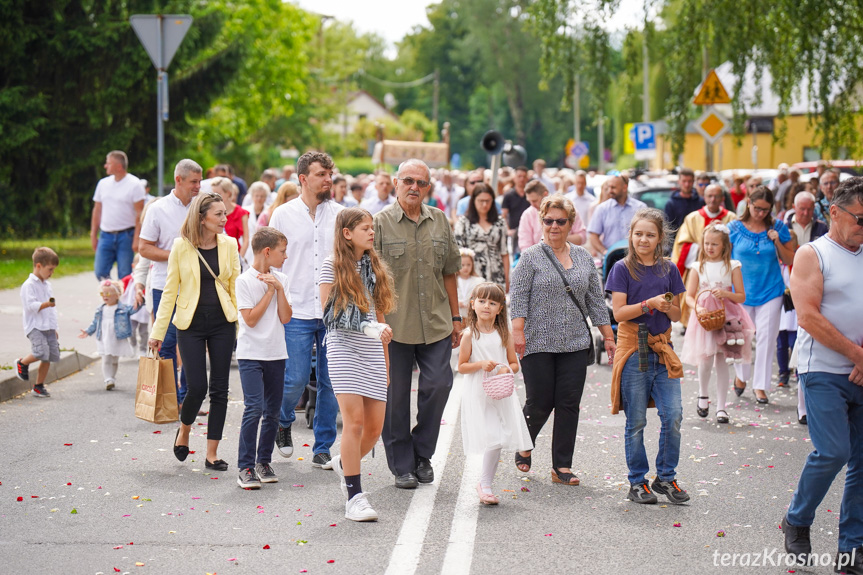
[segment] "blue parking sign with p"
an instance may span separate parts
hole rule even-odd
[[[651,123],[638,123],[633,126],[635,149],[641,151],[652,150],[656,150],[656,143],[654,125]]]

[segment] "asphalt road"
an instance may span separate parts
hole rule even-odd
[[[790,568],[781,564],[782,533],[778,526],[811,446],[806,428],[796,422],[796,389],[771,393],[771,404],[759,409],[750,391],[730,405],[731,425],[720,425],[695,414],[696,382],[689,371],[684,382],[684,417],[679,482],[693,497],[689,505],[638,505],[628,501],[623,438],[624,417],[609,415],[609,367],[589,367],[574,463],[582,482],[578,488],[550,483],[550,422],[539,439],[530,474],[519,473],[505,451],[494,488],[503,499],[498,507],[480,507],[475,490],[479,461],[463,456],[459,424],[460,378],[456,378],[434,461],[437,480],[412,492],[394,488],[381,447],[363,463],[363,485],[381,520],[359,525],[346,520],[336,474],[311,467],[313,435],[303,424],[294,424],[295,454],[290,460],[274,454],[274,467],[281,481],[251,492],[237,487],[235,469],[239,426],[243,407],[238,372],[233,367],[228,418],[220,455],[233,466],[228,472],[207,472],[203,463],[206,418],[200,418],[190,447],[197,452],[180,464],[171,453],[175,425],[152,425],[133,417],[136,362],[122,362],[116,391],[104,391],[99,364],[49,386],[51,399],[23,396],[0,405],[0,573],[31,574],[158,573],[461,574],[558,573],[625,574],[734,573],[831,573],[831,567]],[[843,475],[838,477],[821,507],[811,532],[815,552],[835,554]],[[659,421],[652,411],[646,433],[648,455],[655,458]]]

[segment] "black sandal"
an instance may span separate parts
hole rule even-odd
[[[520,452],[516,451],[515,454],[515,465],[519,471],[525,473],[529,472],[532,464],[532,455],[522,456]],[[522,469],[521,466],[527,465],[527,469]]]
[[[708,402],[708,407],[704,408],[699,407],[697,402],[696,407],[696,409],[697,413],[700,417],[705,418],[708,416],[709,412],[709,401]],[[702,399],[709,400],[709,399],[709,397],[704,397],[698,396],[698,400]]]
[[[579,478],[574,474],[570,472],[562,472],[555,468],[552,468],[552,482],[571,486],[578,486],[580,482]]]
[[[179,434],[180,429],[178,427],[177,433],[175,437],[175,443],[173,449],[175,456],[180,462],[185,461],[189,454],[189,447],[187,446],[176,445],[176,441],[178,440]]]

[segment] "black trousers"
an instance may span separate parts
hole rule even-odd
[[[182,424],[193,425],[205,397],[209,391],[210,404],[207,439],[221,440],[226,416],[231,359],[236,337],[236,323],[228,322],[220,305],[212,306],[198,306],[188,329],[177,331],[177,340],[183,362],[188,390],[182,406],[180,417]],[[210,373],[208,382],[206,359],[208,351],[210,360]]]
[[[390,380],[382,438],[390,470],[396,476],[414,472],[416,468],[416,457],[430,458],[434,453],[440,429],[440,423],[453,383],[453,375],[450,363],[452,349],[451,338],[447,337],[433,344],[405,344],[393,341],[389,344]],[[419,367],[420,372],[418,386],[416,425],[411,430],[411,385],[414,359]]]
[[[585,383],[587,365],[590,359],[588,349],[567,353],[536,353],[525,356],[521,361],[526,389],[526,400],[523,411],[528,429],[534,445],[537,436],[553,410],[554,416],[552,443],[552,464],[554,468],[571,468],[579,418],[580,405]]]

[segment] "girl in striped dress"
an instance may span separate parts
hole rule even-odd
[[[333,459],[333,467],[341,478],[341,488],[347,499],[345,517],[355,521],[376,521],[377,516],[362,491],[360,477],[360,460],[372,450],[380,435],[385,415],[388,381],[388,344],[392,338],[392,329],[383,322],[384,315],[395,310],[395,300],[393,283],[386,266],[374,250],[374,235],[372,215],[364,209],[355,207],[341,210],[337,216],[333,254],[323,261],[319,278],[321,301],[325,301],[324,318],[327,328],[324,351],[327,355],[329,375],[342,414],[343,424],[340,454]]]

